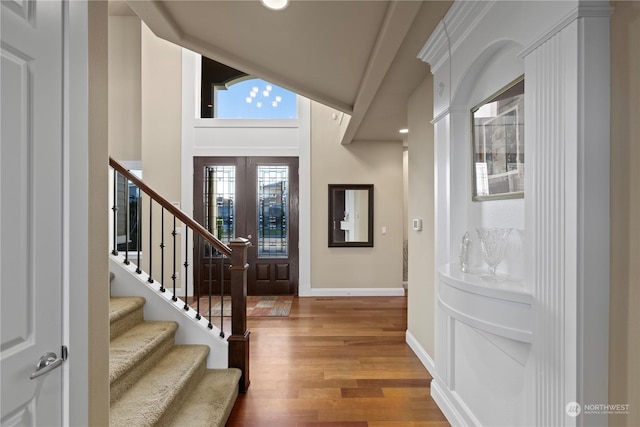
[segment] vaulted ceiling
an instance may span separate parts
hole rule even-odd
[[[129,0],[128,4],[156,35],[224,64],[281,86],[345,113],[348,121],[341,142],[346,144],[356,141],[402,141],[403,137],[398,130],[407,126],[407,102],[410,95],[429,73],[429,66],[415,57],[451,4],[447,1],[313,0],[294,0],[285,10],[273,11],[265,8],[259,0]]]

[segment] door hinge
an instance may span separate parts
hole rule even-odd
[[[61,358],[64,362],[65,361],[68,359],[68,347],[64,345],[63,345],[61,349]]]

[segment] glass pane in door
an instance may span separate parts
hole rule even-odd
[[[257,253],[259,258],[280,258],[287,257],[289,250],[288,246],[289,192],[289,166],[257,166]]]
[[[228,166],[217,165],[206,167],[204,172],[204,190],[203,194],[204,218],[204,224],[205,228],[225,244],[228,244],[233,238],[235,234],[235,224],[234,220],[235,214],[235,166]]]

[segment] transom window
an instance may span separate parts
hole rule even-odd
[[[297,119],[297,94],[260,79],[242,77],[231,82],[224,86],[214,86],[213,106],[215,118],[230,119]]]

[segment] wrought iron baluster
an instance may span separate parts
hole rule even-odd
[[[177,301],[176,290],[176,281],[177,277],[176,262],[176,256],[177,258],[176,249],[176,234],[177,236],[176,227],[176,218],[174,215],[173,220],[173,228],[172,232],[173,242],[173,272],[171,277],[173,282],[173,292],[172,301]]]
[[[154,283],[154,280],[152,276],[152,266],[153,262],[152,253],[152,228],[153,224],[152,219],[152,213],[153,199],[149,196],[149,272],[148,283]]]
[[[220,253],[220,299],[221,303],[220,324],[220,337],[223,338],[225,337],[224,328],[224,254]]]
[[[164,255],[165,257],[164,250],[165,246],[164,237],[164,213],[165,209],[162,205],[161,214],[161,241],[160,245],[161,253],[161,286],[159,290],[164,293],[166,289],[164,285]]]
[[[200,234],[194,233],[194,243],[196,246],[196,256],[199,261],[198,266],[198,270],[196,273],[197,281],[194,282],[193,291],[194,298],[196,298],[196,313],[195,318],[199,320],[201,319],[200,308],[200,296],[201,272],[202,268],[200,264],[202,259],[201,256],[201,244],[202,242]],[[195,240],[197,236],[197,241]]]
[[[137,255],[137,264],[136,273],[141,275],[142,271],[140,267],[141,259],[140,255],[142,238],[141,236],[142,232],[142,217],[141,196],[141,192],[140,188],[137,188],[137,199],[136,203],[137,215],[137,220],[138,220],[136,229],[137,231],[136,235]]]
[[[184,285],[184,304],[183,308],[185,311],[189,311],[189,306],[187,302],[188,296],[188,270],[189,264],[188,260],[189,258],[188,253],[189,255],[188,234],[188,227],[184,224],[185,234],[185,260],[184,265],[185,269],[185,273],[183,281]]]
[[[209,329],[214,329],[211,321],[212,317],[212,288],[213,274],[212,270],[213,262],[213,247],[210,243],[208,244],[209,250],[208,256],[209,260],[208,271],[209,269],[208,278],[208,288],[209,310],[208,317],[209,321],[208,326]]]
[[[116,256],[118,255],[117,244],[117,214],[118,210],[117,197],[117,183],[118,179],[117,178],[119,173],[114,170],[113,194],[113,204],[112,208],[113,214],[113,244],[112,255]]]
[[[129,254],[130,228],[130,221],[129,214],[130,216],[129,201],[129,180],[125,177],[124,187],[124,191],[123,204],[125,215],[125,256],[124,265],[130,265]]]

